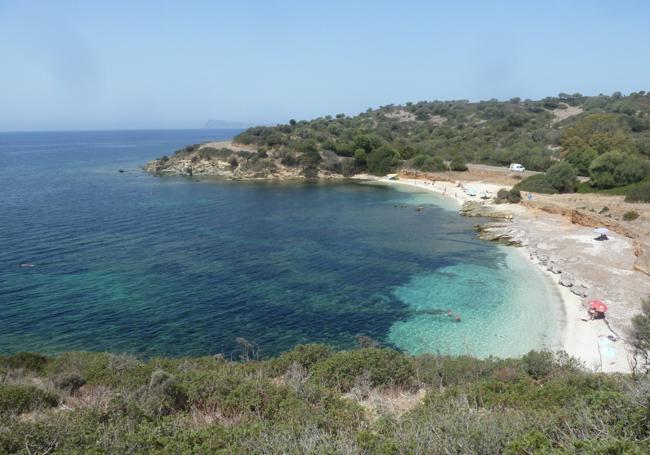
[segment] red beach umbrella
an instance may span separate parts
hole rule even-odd
[[[589,306],[596,311],[603,313],[607,311],[608,307],[607,306],[603,301],[599,300],[594,300],[589,302]]]

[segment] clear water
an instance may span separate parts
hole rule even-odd
[[[352,346],[360,333],[411,353],[432,352],[515,355],[539,346],[553,344],[556,296],[538,271],[512,250],[475,240],[472,226],[478,220],[460,217],[445,201],[434,195],[363,184],[241,183],[152,177],[137,169],[142,163],[191,143],[233,136],[234,131],[179,130],[54,133],[1,133],[0,142],[0,353],[27,350],[54,353],[66,350],[108,350],[146,356],[233,353],[237,336],[258,343],[264,356],[273,355],[305,342],[324,342],[340,348]],[[461,323],[447,316],[447,309],[461,316]],[[414,208],[424,203],[423,212]]]

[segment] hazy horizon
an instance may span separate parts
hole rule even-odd
[[[353,115],[378,106],[424,100],[540,98],[561,92],[591,94],[647,90],[650,63],[642,57],[650,52],[650,29],[646,25],[650,5],[639,1],[622,1],[613,6],[603,2],[491,2],[458,1],[453,4],[406,1],[398,5],[388,2],[359,2],[352,5],[337,1],[314,4],[297,2],[251,3],[200,2],[190,7],[165,2],[113,3],[104,5],[70,2],[0,1],[0,45],[5,71],[0,73],[0,131],[199,129],[210,119],[268,125],[343,113]]]

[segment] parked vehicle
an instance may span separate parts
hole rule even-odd
[[[510,166],[510,171],[513,172],[524,172],[525,170],[524,166],[523,166],[520,164],[516,163],[512,163]]]

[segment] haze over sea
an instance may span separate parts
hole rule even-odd
[[[139,131],[28,133],[0,133],[0,322],[0,353],[31,350],[52,354],[68,350],[107,350],[147,356],[170,355],[234,354],[237,336],[259,344],[263,356],[275,355],[299,343],[324,342],[339,348],[353,347],[356,335],[366,335],[384,344],[414,353],[426,352],[516,355],[544,345],[554,346],[558,314],[557,295],[540,271],[514,250],[476,240],[473,226],[478,220],[460,217],[449,201],[433,194],[402,191],[391,187],[353,183],[244,183],[152,177],[137,168],[147,161],[192,143],[232,137],[237,130],[167,130]],[[446,315],[448,310],[461,316],[461,323]]]

